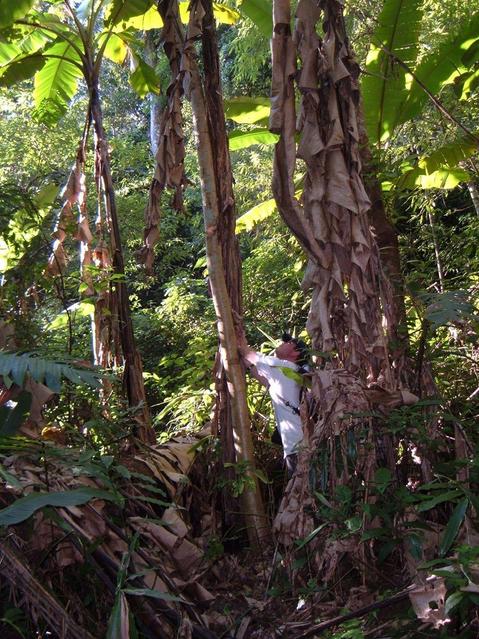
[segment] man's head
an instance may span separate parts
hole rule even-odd
[[[282,334],[282,343],[276,348],[275,353],[278,358],[300,364],[305,363],[307,355],[307,347],[304,341],[293,337],[287,333]]]

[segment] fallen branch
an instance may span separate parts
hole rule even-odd
[[[385,608],[408,598],[411,588],[409,588],[385,599],[373,603],[356,610],[315,625],[311,627],[305,632],[299,635],[297,635],[295,639],[302,639],[316,635],[321,634],[326,630],[333,627],[338,626],[349,620],[363,616],[373,611]]]

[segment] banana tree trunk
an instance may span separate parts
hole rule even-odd
[[[124,262],[117,213],[113,183],[111,173],[106,134],[103,125],[103,118],[97,83],[93,82],[90,86],[90,106],[96,141],[96,154],[95,161],[98,166],[98,173],[101,177],[101,185],[104,199],[105,221],[109,236],[112,264],[112,271],[115,279],[110,285],[110,293],[115,298],[116,303],[119,338],[124,364],[123,386],[127,396],[129,407],[138,409],[135,415],[138,425],[136,433],[140,440],[150,443],[156,441],[152,427],[144,389],[141,358],[135,343],[127,288],[125,280]]]
[[[216,29],[211,0],[202,0],[205,15],[203,19],[202,54],[204,73],[205,99],[207,108],[209,133],[211,138],[216,190],[218,196],[219,214],[217,227],[219,240],[221,247],[223,264],[227,266],[224,273],[227,291],[232,307],[234,321],[242,317],[242,282],[241,261],[237,237],[235,233],[236,211],[233,187],[233,179],[225,121]],[[217,356],[215,364],[215,373],[217,397],[214,423],[221,439],[223,463],[235,463],[234,430],[232,400],[228,388],[228,381],[222,358]],[[237,510],[235,499],[225,493],[223,497],[223,505],[225,524],[228,528],[234,527],[236,518],[233,513]],[[234,479],[234,467],[225,467],[226,479]]]
[[[212,296],[216,314],[222,362],[226,373],[228,392],[231,402],[235,451],[237,463],[243,463],[247,482],[241,497],[242,510],[246,520],[249,541],[254,546],[269,536],[269,531],[254,464],[254,452],[250,427],[250,420],[246,397],[246,384],[244,371],[240,363],[232,305],[225,276],[225,264],[223,260],[223,225],[221,207],[223,176],[216,173],[215,155],[213,149],[214,142],[209,125],[209,117],[215,117],[219,114],[209,114],[199,71],[194,55],[189,54],[189,90],[192,107],[194,127],[196,137],[200,172],[206,242],[207,263]],[[193,3],[190,11],[194,12],[196,8]],[[205,39],[210,35],[206,32]]]

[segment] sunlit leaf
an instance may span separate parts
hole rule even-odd
[[[146,14],[149,9],[155,5],[154,0],[113,0],[111,3],[107,13],[105,22],[107,26],[121,24],[123,28],[127,28],[128,19]]]
[[[67,311],[63,311],[56,316],[46,327],[46,331],[62,329],[68,326],[70,322],[75,322],[78,318],[89,317],[94,313],[94,304],[86,301],[78,302],[68,307]]]
[[[269,98],[261,97],[251,98],[253,97],[238,97],[225,100],[225,113],[226,117],[238,123],[247,124],[254,123],[269,117],[270,109],[270,102]]]
[[[126,58],[128,51],[128,46],[124,39],[119,34],[115,33],[108,34],[108,32],[105,32],[98,38],[99,46],[102,46],[105,38],[108,38],[104,51],[104,56],[108,59],[118,64],[123,64]]]
[[[130,29],[131,28],[146,31],[154,29],[159,29],[163,27],[163,21],[156,6],[151,6],[146,12],[139,15],[136,15],[120,22],[116,29],[117,33],[120,26],[122,30]]]
[[[213,2],[213,11],[215,18],[219,23],[224,24],[229,24],[231,25],[236,23],[240,17],[240,15],[237,11],[217,2]]]
[[[238,233],[251,230],[255,225],[271,216],[277,209],[276,203],[274,199],[270,199],[254,207],[241,216],[236,221],[236,233]]]
[[[397,188],[406,189],[411,189],[418,188],[426,190],[431,189],[437,189],[448,190],[453,189],[460,183],[469,181],[471,177],[469,173],[462,169],[450,169],[448,168],[440,169],[429,174],[418,168],[408,172],[397,181]]]
[[[266,144],[268,145],[275,144],[280,137],[276,134],[272,133],[267,129],[261,128],[246,132],[240,131],[234,131],[229,134],[229,147],[231,151],[237,150],[249,147],[256,144]]]

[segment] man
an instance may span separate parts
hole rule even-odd
[[[244,335],[239,339],[239,350],[248,369],[254,368],[251,372],[256,379],[266,386],[272,401],[277,426],[282,442],[285,461],[290,477],[296,468],[297,458],[297,448],[303,438],[303,432],[299,409],[301,391],[302,387],[296,375],[288,376],[284,369],[299,372],[306,356],[306,346],[303,341],[292,337],[285,333],[282,337],[282,343],[275,349],[275,356],[266,356],[252,350],[247,344]]]

